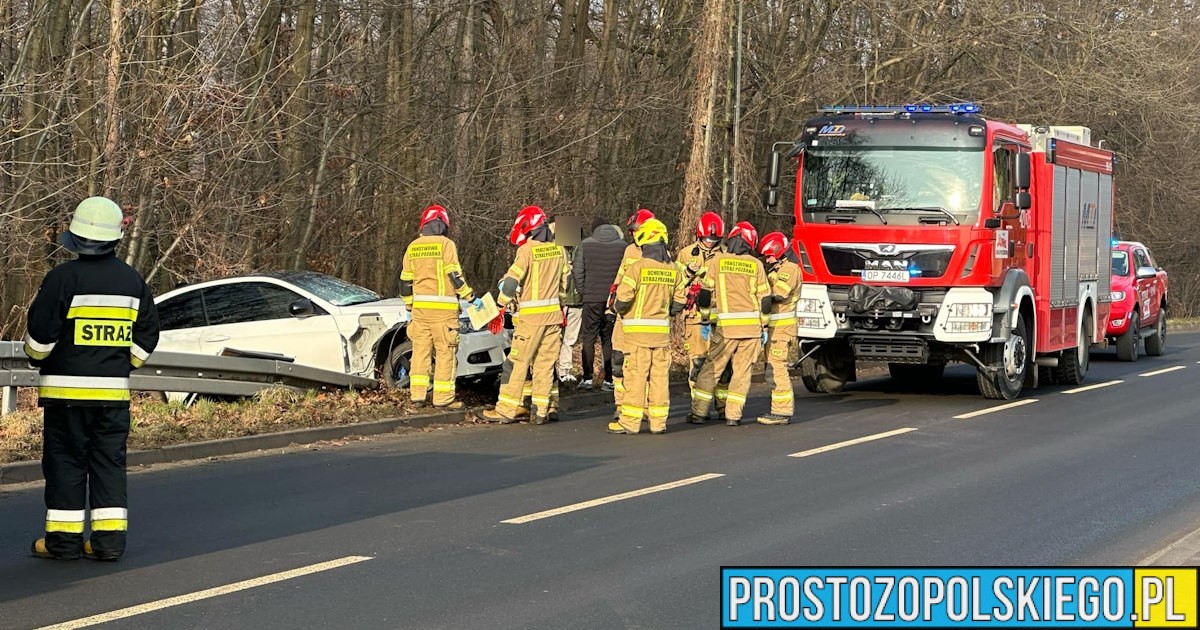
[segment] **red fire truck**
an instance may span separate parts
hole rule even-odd
[[[985,119],[974,104],[949,105],[847,106],[823,108],[795,142],[777,143],[771,157],[764,201],[768,208],[778,206],[780,174],[784,158],[796,159],[794,234],[805,282],[798,308],[802,380],[809,391],[836,392],[855,377],[856,362],[886,362],[894,379],[916,385],[940,377],[948,361],[961,361],[976,367],[979,387],[987,398],[1010,399],[1041,383],[1081,384],[1088,368],[1089,346],[1104,340],[1110,305],[1110,255],[1113,208],[1113,153],[1091,146],[1088,128],[1011,124]]]

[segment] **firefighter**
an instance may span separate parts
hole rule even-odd
[[[793,343],[797,337],[797,324],[796,307],[800,297],[802,278],[797,256],[787,237],[782,232],[772,232],[762,238],[759,251],[764,261],[773,304],[768,319],[768,338],[766,348],[766,373],[772,385],[771,412],[756,419],[758,423],[766,425],[787,425],[794,412],[794,393],[788,369],[789,354]]]
[[[756,229],[749,222],[739,222],[730,232],[725,245],[725,251],[717,254],[705,265],[702,283],[709,292],[700,294],[701,308],[710,305],[716,311],[717,329],[693,391],[691,411],[687,422],[703,424],[712,402],[717,378],[731,363],[733,370],[725,412],[727,426],[739,426],[750,383],[751,370],[766,339],[767,316],[773,303],[763,265],[754,255],[758,239]]]
[[[531,413],[534,424],[544,424],[549,420],[551,397],[557,359],[560,351],[563,316],[559,295],[565,286],[567,264],[564,249],[555,244],[544,211],[536,206],[527,206],[518,213],[509,240],[518,247],[514,261],[501,282],[498,303],[503,307],[516,300],[519,309],[510,352],[506,361],[504,379],[495,408],[484,412],[485,420],[509,423],[516,421],[526,381],[532,368]]]
[[[437,409],[462,409],[463,403],[455,400],[456,356],[459,340],[459,299],[472,302],[478,307],[483,305],[464,279],[455,243],[446,236],[450,223],[446,209],[439,205],[431,205],[423,211],[419,225],[420,236],[409,244],[404,255],[400,280],[400,295],[413,315],[407,329],[412,345],[410,368],[410,394],[415,406],[424,408],[430,384],[430,371],[433,366],[432,403]]]
[[[614,303],[614,310],[622,316],[623,342],[625,350],[622,381],[624,389],[618,422],[608,424],[608,432],[616,434],[639,434],[643,416],[649,419],[651,434],[665,434],[669,407],[668,376],[671,362],[669,317],[683,312],[688,284],[681,267],[671,261],[667,243],[667,228],[658,219],[648,219],[634,233],[634,243],[641,249],[642,257],[628,265],[620,279]]]
[[[622,402],[625,391],[623,383],[624,348],[622,327],[619,321],[613,326],[612,343],[612,361],[614,392],[614,421],[619,419]],[[642,257],[642,250],[635,243],[631,242],[626,248],[616,277],[610,290],[609,301],[609,310],[615,313],[613,307],[616,297],[616,291],[625,269]],[[656,218],[650,210],[641,208],[627,219],[627,233],[632,241],[637,230],[647,221]]]
[[[44,407],[44,437],[42,467],[45,476],[46,536],[33,541],[32,554],[38,558],[118,560],[125,552],[127,524],[126,444],[130,428],[129,379],[131,370],[144,364],[159,341],[159,321],[151,291],[138,272],[116,257],[115,249],[123,235],[123,210],[113,201],[103,197],[90,197],[78,204],[67,232],[60,235],[60,242],[79,257],[48,272],[29,310],[24,350],[39,371],[39,406]],[[83,538],[90,508],[90,539]]]
[[[696,225],[697,241],[678,251],[677,261],[684,269],[693,286],[683,318],[685,346],[690,366],[688,380],[690,389],[694,389],[696,378],[705,360],[713,329],[709,317],[711,308],[698,309],[695,301],[700,285],[701,274],[706,263],[717,253],[721,251],[721,242],[725,235],[725,223],[718,214],[710,211],[703,214]],[[723,413],[728,391],[727,386],[732,374],[732,366],[720,378],[717,386],[715,411],[719,415]]]

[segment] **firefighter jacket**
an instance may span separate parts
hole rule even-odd
[[[518,314],[521,322],[536,325],[561,325],[563,320],[560,293],[565,290],[565,282],[568,271],[567,259],[563,248],[551,242],[531,240],[518,247],[515,259],[501,283],[502,287],[499,296],[498,303],[502,308],[515,300],[518,307]]]
[[[686,296],[686,273],[676,264],[641,258],[633,262],[625,269],[617,287],[615,309],[622,314],[621,325],[625,347],[660,348],[669,346],[670,330],[670,315],[682,309]]]
[[[132,369],[143,365],[158,344],[159,320],[150,289],[136,271],[112,254],[99,256],[85,256],[52,269],[46,276],[29,310],[25,352],[40,369],[39,405],[129,407],[129,376]]]
[[[800,297],[802,282],[800,267],[796,263],[785,259],[772,271],[768,274],[768,281],[771,286],[773,302],[768,320],[770,340],[791,340],[797,336],[797,324],[796,307]]]
[[[770,288],[761,261],[749,254],[740,255],[727,252],[720,252],[710,259],[703,271],[702,286],[711,292],[711,307],[716,313],[717,326],[725,339],[749,339],[759,337],[766,323],[771,303]]]
[[[455,243],[446,237],[438,235],[425,235],[417,238],[409,245],[403,257],[401,277],[401,296],[415,319],[423,321],[457,320],[459,313],[459,300],[469,300],[474,294],[463,278]]]
[[[629,244],[626,248],[621,261],[616,278],[613,280],[614,285],[619,284],[624,276],[626,269],[637,261],[642,259],[642,249],[635,244]],[[619,323],[614,326],[612,337],[612,348],[617,351],[621,351],[623,347],[622,343],[624,335],[623,328]],[[615,295],[610,295],[609,308],[610,312],[616,312],[611,308],[615,299]]]
[[[708,249],[700,240],[678,251],[677,261],[683,271],[687,276],[687,283],[699,280],[709,260],[717,254],[723,251],[720,244]],[[683,319],[685,325],[700,325],[708,314],[697,307],[685,311]]]

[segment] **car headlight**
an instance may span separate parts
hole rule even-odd
[[[968,319],[972,319],[976,320],[983,319],[990,321],[992,312],[992,304],[988,303],[954,303],[949,306],[948,317],[953,318]]]
[[[1116,302],[1123,301],[1127,294],[1123,291],[1112,291],[1110,294],[1110,301]]]

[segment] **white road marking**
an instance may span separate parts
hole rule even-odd
[[[877,440],[918,430],[917,428],[908,427],[886,432],[862,437],[803,451],[788,455],[789,457],[798,458],[802,458],[854,445]]]
[[[1187,365],[1179,365],[1172,367],[1140,374],[1139,376],[1144,377],[1150,377],[1172,372],[1180,370],[1186,369]]]
[[[341,567],[373,559],[365,556],[348,556],[339,559],[281,572],[261,577],[151,602],[88,617],[44,627],[38,630],[62,630],[82,628],[123,619],[193,602],[225,595],[240,591],[263,586]]]
[[[1077,394],[1123,383],[1123,380],[1112,380],[1114,381],[1105,382],[1063,391],[1062,394]]]
[[[988,414],[1006,410],[1038,402],[1038,399],[1024,399],[1005,404],[987,408],[980,410],[954,416],[954,419],[968,419]]]
[[[504,524],[523,524],[572,512],[672,489],[726,476],[723,474],[709,473],[668,483],[565,506],[501,521]]]

